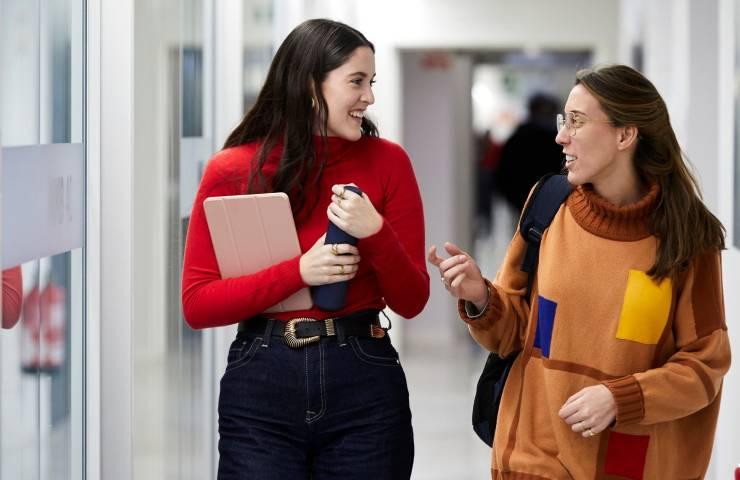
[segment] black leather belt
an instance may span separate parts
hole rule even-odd
[[[240,334],[272,336],[279,336],[284,338],[287,345],[294,348],[298,348],[318,341],[322,337],[338,336],[340,343],[344,343],[344,338],[352,336],[383,338],[387,332],[380,325],[377,310],[365,310],[344,316],[320,320],[304,317],[297,318],[286,321],[277,320],[262,316],[254,317],[239,323],[238,330]]]

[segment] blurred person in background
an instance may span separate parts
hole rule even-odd
[[[197,193],[187,237],[182,285],[184,317],[194,329],[239,323],[239,332],[231,347],[219,397],[219,479],[300,479],[410,479],[414,455],[413,436],[406,379],[397,354],[377,314],[387,306],[408,319],[420,313],[429,298],[429,281],[424,255],[425,238],[421,198],[410,160],[402,147],[380,138],[365,110],[376,101],[372,90],[375,74],[374,46],[358,30],[332,20],[308,20],[294,29],[279,47],[257,101],[208,165]],[[221,279],[202,204],[207,197],[281,191],[289,195],[303,254],[250,275]],[[265,310],[305,287],[349,281],[344,308],[330,312],[314,306],[311,310],[263,314]],[[347,244],[325,245],[324,237],[329,221],[359,240],[357,247]],[[294,325],[298,336],[309,344],[294,348],[286,344],[287,325]],[[344,188],[352,182],[364,192],[361,196]],[[319,332],[303,336],[306,328]]]
[[[491,130],[489,128],[476,138],[476,157],[478,160],[476,164],[476,196],[475,200],[476,212],[476,237],[484,237],[489,235],[493,222],[492,202],[495,194],[495,177],[502,150],[502,144],[494,140]]]
[[[459,313],[474,338],[488,350],[503,356],[520,352],[506,381],[493,445],[492,478],[537,479],[633,478],[652,479],[703,478],[709,464],[719,409],[723,378],[730,366],[730,347],[724,313],[720,252],[724,247],[724,227],[702,202],[697,183],[688,168],[672,127],[665,103],[650,81],[630,67],[617,65],[579,71],[558,124],[557,142],[566,158],[567,180],[575,187],[542,237],[539,263],[529,303],[523,297],[527,289],[527,274],[520,270],[527,244],[517,231],[494,282],[483,278],[474,260],[452,243],[444,244],[449,257],[443,260],[432,246],[429,255],[450,294],[458,300]]]
[[[499,164],[495,177],[497,191],[515,212],[521,211],[533,184],[545,174],[559,172],[562,168],[562,149],[554,140],[556,133],[552,118],[559,112],[559,102],[553,97],[543,93],[536,93],[528,99],[528,117],[513,133],[504,144],[501,150]]]

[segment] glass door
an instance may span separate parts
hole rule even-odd
[[[83,269],[84,249],[83,27],[83,0],[0,0],[0,159],[2,166],[0,181],[0,261],[2,265],[2,328],[0,332],[0,479],[83,479],[84,451],[84,287]]]

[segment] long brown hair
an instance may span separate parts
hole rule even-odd
[[[603,110],[615,126],[635,126],[638,131],[634,162],[642,181],[649,183],[659,182],[661,190],[658,204],[650,220],[651,232],[660,240],[655,263],[647,273],[657,280],[669,277],[675,278],[693,258],[714,249],[724,249],[725,228],[703,203],[698,183],[690,171],[671,125],[667,108],[664,101],[653,84],[638,71],[623,65],[612,65],[577,71],[575,85],[580,84],[598,100]]]
[[[310,211],[316,205],[304,206],[306,187],[317,182],[326,164],[328,148],[323,148],[322,158],[317,159],[313,137],[314,132],[318,130],[326,147],[328,108],[320,87],[329,72],[343,65],[359,47],[369,47],[374,53],[374,46],[357,30],[340,22],[324,19],[312,19],[302,23],[292,30],[280,46],[272,62],[265,82],[254,105],[228,137],[223,148],[233,147],[253,142],[263,142],[258,152],[256,166],[250,171],[247,192],[261,191],[284,192],[289,195],[293,211],[299,222],[303,213]],[[277,170],[268,187],[262,170],[269,154],[282,139],[283,149]],[[363,117],[361,127],[363,136],[378,136],[377,128],[367,117]]]

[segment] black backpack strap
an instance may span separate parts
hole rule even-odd
[[[537,183],[522,215],[519,226],[520,233],[527,243],[527,248],[521,269],[528,274],[528,284],[525,298],[529,301],[534,276],[538,263],[540,243],[543,233],[549,226],[561,205],[573,190],[565,175],[548,174]]]
[[[551,174],[542,178],[535,187],[525,208],[519,226],[520,232],[527,243],[527,249],[521,269],[529,274],[526,300],[529,301],[533,280],[537,267],[541,239],[545,229],[549,226],[564,200],[568,197],[572,188],[564,175]],[[492,446],[499,408],[505,383],[511,368],[519,352],[515,352],[502,359],[497,353],[490,353],[478,382],[472,412],[472,424],[476,433],[487,445]]]

